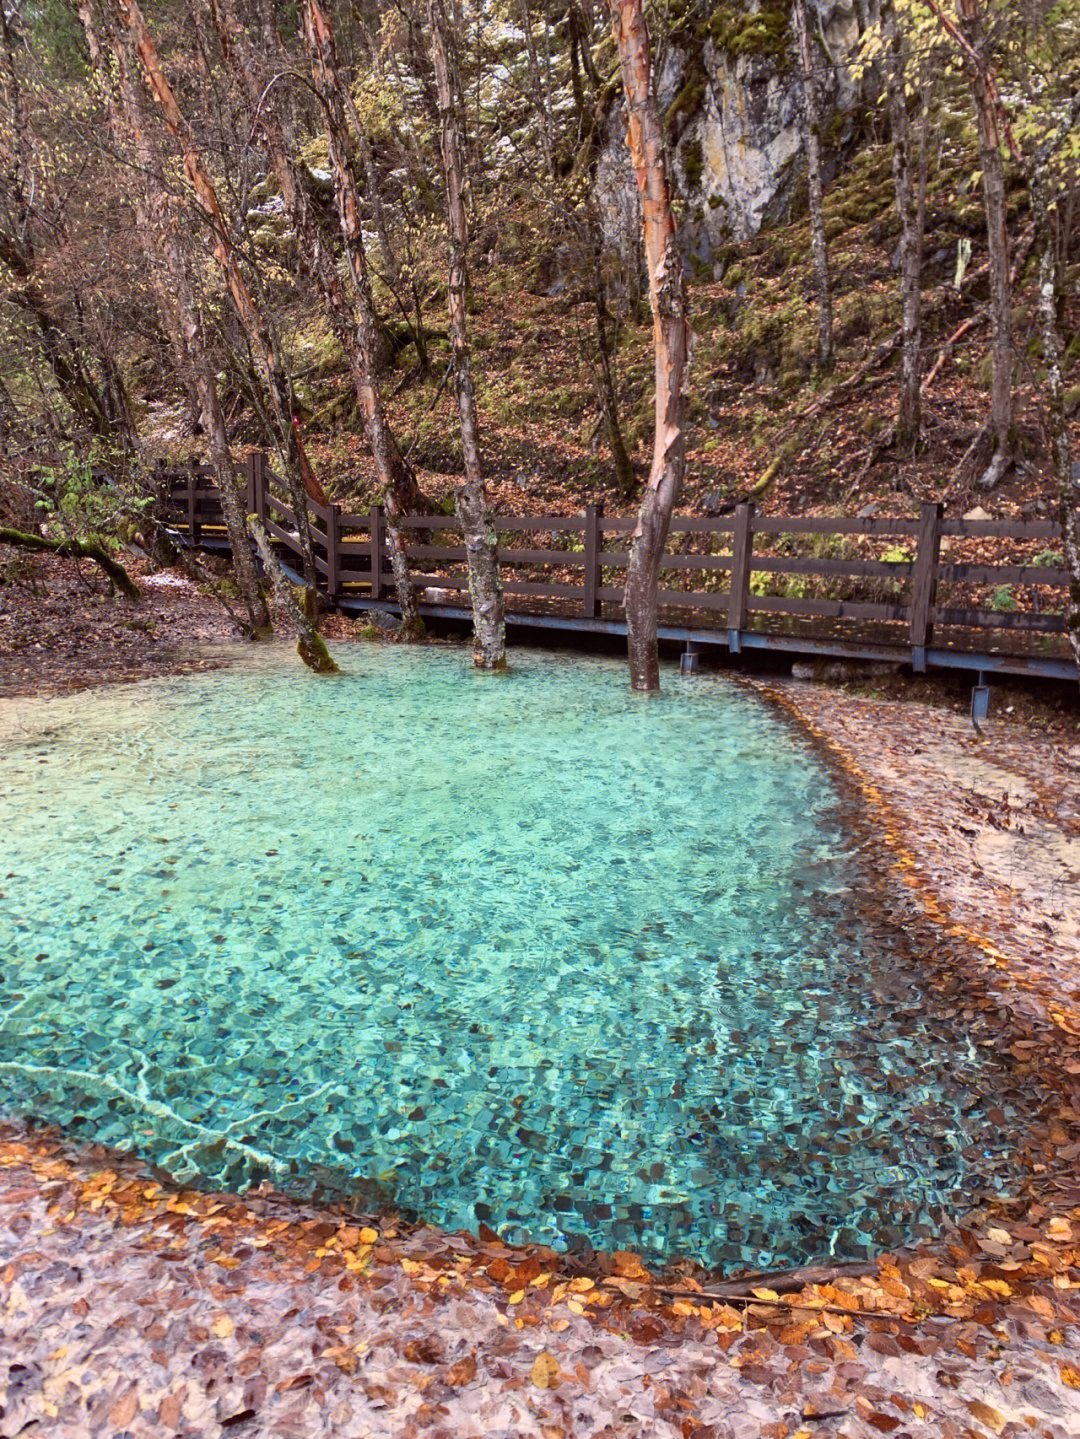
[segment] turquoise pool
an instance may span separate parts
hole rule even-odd
[[[460,650],[338,647],[342,677],[316,681],[284,646],[248,654],[224,671],[0,706],[0,1104],[8,1115],[32,1115],[151,1159],[183,1179],[235,1187],[267,1178],[284,1187],[403,1207],[450,1229],[489,1224],[506,1237],[756,1266],[826,1254],[848,1257],[923,1234],[979,1191],[1011,1183],[1009,1146],[986,1110],[1008,1107],[1001,1074],[922,993],[917,955],[874,913],[831,775],[768,706],[723,680],[667,674],[660,698],[632,695],[619,662],[516,651],[507,676],[476,675]]]

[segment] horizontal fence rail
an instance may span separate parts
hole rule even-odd
[[[748,503],[721,517],[674,516],[661,569],[659,600],[665,632],[725,643],[734,654],[750,646],[907,660],[921,673],[931,664],[967,663],[966,667],[1076,675],[1064,634],[1069,578],[1063,564],[1061,527],[1050,521],[946,519],[940,505],[927,503],[916,517],[847,516],[759,517]],[[509,613],[571,628],[624,629],[623,594],[634,518],[605,516],[597,505],[572,515],[494,515]],[[308,501],[315,565],[321,588],[337,603],[359,609],[395,602],[385,518],[378,505],[360,514]],[[461,612],[469,605],[466,553],[456,517],[436,514],[408,516],[401,522],[409,573],[423,611]],[[159,470],[161,500],[169,520],[192,545],[225,542],[221,497],[209,471],[197,464],[184,471]],[[302,555],[295,513],[262,453],[252,454],[247,461],[245,505],[263,521],[277,548],[297,562]]]

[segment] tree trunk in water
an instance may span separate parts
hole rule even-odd
[[[79,11],[92,61],[99,78],[114,138],[120,154],[131,154],[136,163],[136,220],[161,318],[185,380],[194,390],[217,479],[240,595],[247,613],[249,636],[263,636],[271,630],[269,612],[260,590],[235,479],[235,469],[217,389],[215,368],[206,347],[203,330],[177,231],[173,204],[161,176],[160,157],[155,153],[128,44],[108,26],[118,92],[112,93],[110,69],[103,61],[89,0],[81,0]]]
[[[830,370],[833,360],[833,325],[831,285],[824,217],[820,130],[820,122],[814,88],[812,57],[805,4],[805,0],[795,0],[794,13],[798,35],[803,97],[805,115],[809,198],[813,253],[817,280],[819,308],[819,363],[823,371]]]
[[[639,691],[658,691],[657,609],[660,566],[674,508],[685,474],[684,392],[689,346],[683,263],[678,249],[664,154],[663,134],[652,77],[650,45],[641,0],[610,0],[617,48],[627,102],[627,139],[643,207],[643,224],[653,322],[655,369],[655,431],[651,470],[632,537],[625,600],[631,685]]]
[[[160,67],[156,49],[136,0],[115,0],[131,34],[152,91],[162,111],[169,130],[180,145],[185,172],[210,226],[213,254],[222,272],[238,318],[248,337],[270,399],[271,412],[285,464],[287,480],[302,548],[305,579],[313,589],[317,583],[307,499],[308,493],[317,504],[326,505],[326,497],[316,483],[313,493],[306,490],[302,478],[293,421],[291,386],[266,321],[256,305],[238,264],[229,225],[219,203],[216,189],[172,89]]]
[[[1003,137],[999,121],[1000,99],[985,52],[986,39],[977,0],[958,0],[960,33],[966,44],[965,56],[977,122],[988,239],[992,341],[992,424],[995,454],[978,484],[984,488],[992,488],[1004,475],[1013,459],[1013,382],[1012,287],[1010,274],[1006,184],[1002,151]]]
[[[478,428],[466,320],[468,226],[463,193],[464,178],[446,44],[446,21],[440,0],[429,0],[432,50],[441,121],[441,148],[446,186],[450,257],[448,287],[449,320],[454,364],[454,374],[466,479],[456,492],[455,507],[465,540],[474,631],[474,665],[485,670],[503,670],[506,666],[505,617],[496,536],[487,508],[480,456]]]
[[[904,453],[913,453],[918,446],[921,432],[921,331],[922,311],[921,278],[923,251],[922,217],[925,212],[922,181],[917,187],[912,178],[912,142],[906,96],[905,67],[901,35],[894,0],[886,0],[883,15],[888,56],[888,98],[892,144],[892,159],[897,209],[901,225],[900,258],[902,293],[902,345],[901,388],[896,427],[897,447]]]
[[[257,516],[251,514],[246,521],[270,579],[277,603],[288,613],[298,634],[297,652],[306,665],[318,674],[339,673],[339,668],[297,596],[272,548],[266,531]]]
[[[305,42],[311,55],[314,84],[325,114],[340,229],[358,300],[357,335],[365,371],[364,403],[374,464],[385,504],[391,566],[402,619],[402,634],[407,639],[422,639],[425,627],[419,614],[408,573],[405,532],[401,524],[417,492],[414,481],[407,490],[401,467],[395,467],[392,443],[375,377],[376,321],[362,236],[359,195],[349,158],[349,136],[338,70],[334,38],[330,22],[317,0],[306,0],[303,24]]]

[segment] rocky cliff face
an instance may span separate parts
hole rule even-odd
[[[665,53],[658,56],[657,91],[670,142],[674,184],[681,204],[683,241],[689,262],[704,275],[715,271],[726,242],[750,238],[769,222],[789,218],[805,176],[802,102],[789,0],[723,0],[695,11],[674,32]],[[817,95],[826,153],[834,162],[852,135],[863,90],[853,68],[862,32],[876,18],[877,0],[807,0],[808,15],[815,42]],[[609,119],[609,132],[597,173],[597,191],[608,241],[621,250],[640,242],[636,187],[626,151],[621,112],[616,104]]]

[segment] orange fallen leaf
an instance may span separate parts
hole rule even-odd
[[[991,1278],[987,1278],[981,1281],[983,1287],[1003,1297],[1009,1297],[1012,1293],[1012,1289],[1010,1285],[1002,1280]]]
[[[530,1379],[534,1386],[543,1389],[555,1389],[561,1381],[561,1371],[557,1360],[546,1351],[542,1351],[537,1357],[530,1372]]]
[[[471,1354],[455,1362],[449,1366],[446,1376],[446,1382],[453,1387],[459,1387],[469,1384],[475,1377],[477,1370],[477,1363],[474,1355]]]
[[[122,1397],[114,1403],[109,1412],[109,1417],[112,1424],[117,1430],[126,1429],[134,1418],[138,1410],[138,1398],[135,1386],[131,1386]]]
[[[979,1400],[969,1400],[967,1405],[974,1417],[991,1429],[996,1434],[1000,1434],[1004,1429],[1006,1422],[1005,1418],[994,1408]]]

